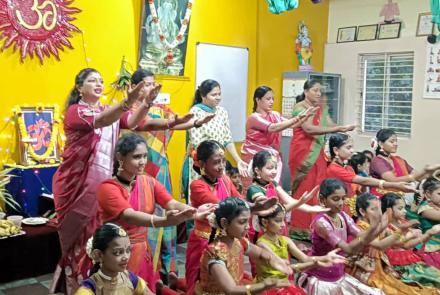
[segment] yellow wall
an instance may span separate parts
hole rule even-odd
[[[298,61],[295,52],[295,42],[298,32],[298,23],[303,20],[309,29],[309,36],[312,41],[313,52],[312,63],[315,71],[322,71],[324,58],[324,46],[327,39],[328,17],[328,1],[323,1],[319,4],[314,4],[309,0],[302,0],[298,9],[293,10],[277,15],[270,13],[265,0],[259,0],[258,19],[258,41],[257,45],[258,49],[257,60],[257,84],[270,86],[275,91],[275,100],[274,109],[281,112],[282,86],[282,76],[285,71],[298,71]]]
[[[317,70],[322,70],[324,41],[327,35],[328,4],[312,5],[310,1],[302,1],[299,9],[279,15],[269,14],[265,0],[197,0],[194,5],[189,34],[185,72],[186,80],[172,79],[162,80],[164,92],[171,94],[171,108],[181,114],[186,113],[191,106],[195,85],[195,42],[203,42],[245,47],[249,47],[249,90],[248,113],[251,112],[253,91],[257,85],[266,84],[274,88],[277,94],[281,94],[281,82],[282,72],[297,69],[297,63],[294,53],[294,40],[296,36],[298,20],[304,19],[309,26],[315,50],[313,64]],[[140,20],[142,0],[127,1],[113,0],[92,1],[88,0],[76,0],[72,5],[79,8],[83,11],[76,15],[77,19],[74,23],[84,32],[85,49],[90,60],[89,66],[98,69],[104,77],[107,91],[111,90],[110,83],[115,79],[123,55],[135,68],[138,51]],[[8,50],[0,54],[1,75],[0,82],[0,99],[2,103],[0,110],[0,126],[4,125],[3,118],[10,117],[12,107],[17,104],[57,103],[63,106],[69,91],[73,86],[75,74],[81,69],[87,66],[82,44],[82,35],[75,32],[71,41],[75,49],[62,51],[60,63],[53,58],[47,59],[42,66],[38,60],[26,60],[24,64],[19,64],[19,56]],[[177,131],[174,135],[169,147],[169,157],[171,161],[171,172],[174,185],[174,196],[178,196],[181,161],[184,155],[184,132]],[[10,145],[10,140],[0,136],[0,161],[7,157],[4,149]],[[276,105],[279,110],[280,98]],[[105,102],[111,102],[108,97]]]

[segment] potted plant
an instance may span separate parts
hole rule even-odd
[[[8,174],[14,169],[12,168],[8,168],[0,171],[0,212],[6,211],[5,210],[7,205],[14,209],[15,210],[19,211],[21,207],[19,203],[13,198],[11,194],[7,191],[6,186],[10,181],[11,177],[15,177],[12,175]]]

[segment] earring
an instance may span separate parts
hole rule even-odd
[[[200,169],[200,173],[202,176],[205,175],[205,170],[202,166]]]
[[[119,165],[118,169],[118,173],[120,173],[124,171],[123,165],[123,161],[122,160],[118,160],[118,167]]]

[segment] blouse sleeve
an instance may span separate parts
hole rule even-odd
[[[147,285],[145,281],[140,277],[138,277],[138,283],[135,290],[134,289],[134,294],[137,295],[143,295],[144,293],[147,289]]]
[[[94,124],[97,114],[91,111],[85,107],[81,107],[77,104],[68,107],[66,112],[64,121],[65,129],[82,130],[90,130],[94,129]]]
[[[123,192],[116,184],[105,182],[98,186],[97,193],[97,197],[98,203],[100,207],[103,211],[104,218],[104,222],[108,220],[114,220],[119,218],[123,211],[129,208],[132,208],[128,201],[128,198],[123,196]]]
[[[393,171],[393,167],[388,163],[384,160],[380,159],[379,157],[375,157],[372,161],[370,167],[370,174],[378,178],[381,178],[383,174],[390,171],[392,172]]]
[[[259,186],[254,185],[250,185],[247,191],[246,197],[247,201],[252,202],[253,204],[254,200],[253,199],[255,195],[260,194],[264,194],[261,189],[261,188],[257,187]]]
[[[316,221],[314,225],[314,229],[318,235],[320,237],[326,241],[331,245],[335,248],[338,244],[342,239],[342,238],[337,235],[334,230],[331,224],[323,218],[320,218],[320,219]]]
[[[353,219],[344,212],[342,212],[340,213],[344,215],[344,219],[347,225],[347,231],[348,235],[354,236],[354,237],[358,236],[361,231],[357,225],[355,223]]]
[[[95,293],[91,290],[83,286],[82,286],[78,288],[74,294],[75,295],[94,295]],[[140,294],[142,294],[141,292]]]
[[[166,208],[166,204],[173,199],[172,197],[166,189],[160,182],[155,179],[153,179],[154,183],[154,196],[155,200],[161,207]]]
[[[344,168],[336,164],[332,164],[328,167],[327,171],[328,177],[333,177],[347,183],[351,183],[353,182],[353,178],[356,176],[355,172],[350,168],[352,167]]]
[[[247,122],[248,126],[249,129],[253,129],[262,131],[266,132],[272,123],[264,118],[258,114],[255,113],[250,115]]]
[[[211,190],[210,192],[209,186],[201,180],[195,180],[191,182],[190,187],[190,197],[192,204],[196,207],[197,207],[203,204],[210,203],[218,203],[218,200]]]

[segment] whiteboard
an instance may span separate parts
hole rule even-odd
[[[212,79],[218,81],[221,87],[222,99],[220,105],[225,108],[228,112],[232,135],[234,142],[239,142],[244,141],[245,137],[246,111],[248,88],[248,66],[249,52],[247,48],[234,47],[203,43],[198,43],[196,51],[196,89],[205,79]]]

